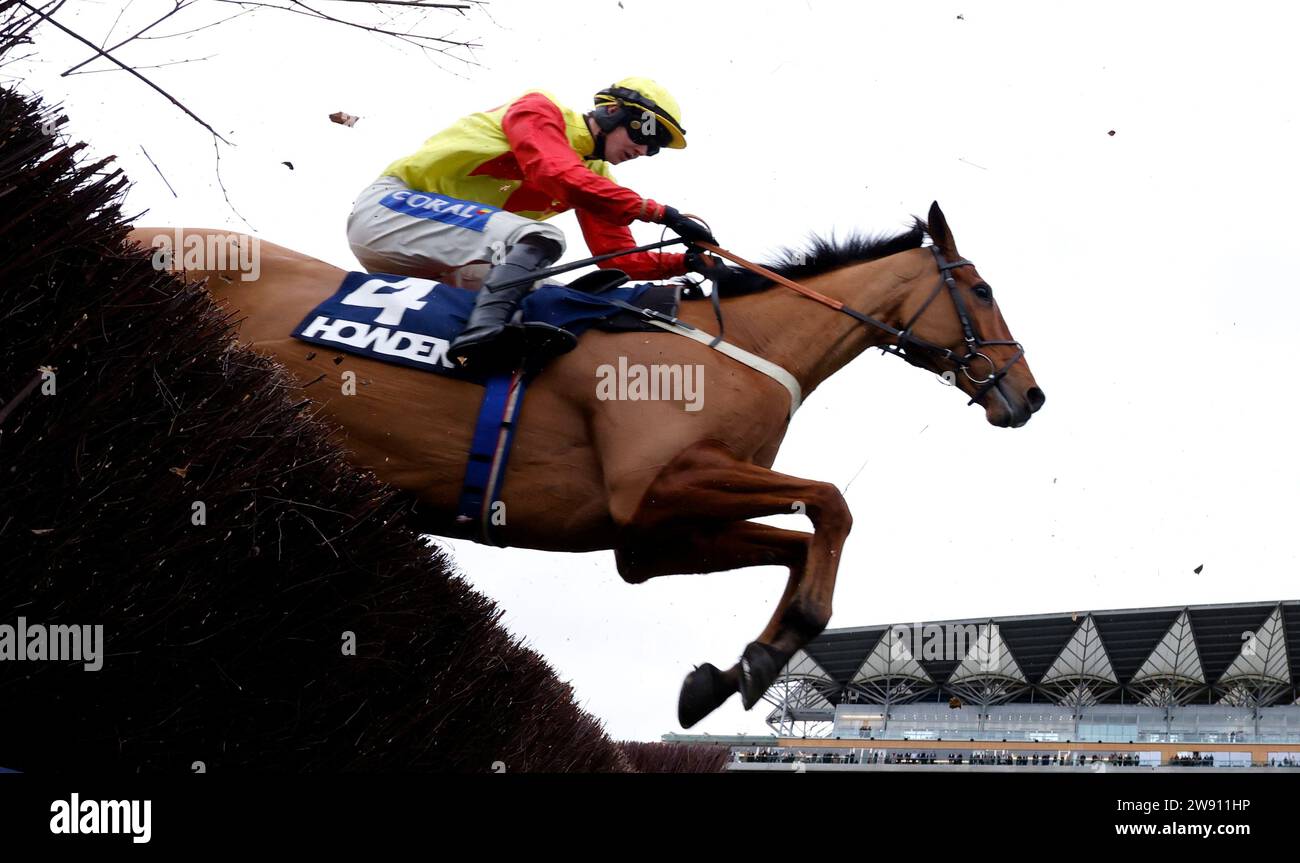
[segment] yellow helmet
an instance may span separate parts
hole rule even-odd
[[[599,111],[595,116],[602,129],[608,131],[619,125],[626,125],[632,137],[640,143],[651,142],[663,147],[683,150],[686,146],[685,131],[681,123],[681,113],[678,103],[668,91],[651,79],[639,77],[628,77],[595,94],[595,104],[599,107],[603,105],[617,105],[621,111],[603,117]],[[648,111],[654,116],[654,121],[648,122],[644,115]]]

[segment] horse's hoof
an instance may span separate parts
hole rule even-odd
[[[756,641],[746,646],[740,661],[740,680],[739,685],[744,709],[749,710],[756,704],[774,681],[786,662],[778,650],[770,646]]]
[[[686,676],[679,695],[678,717],[680,725],[684,728],[690,728],[722,704],[735,691],[734,687],[729,687],[718,668],[710,663],[703,663]]]

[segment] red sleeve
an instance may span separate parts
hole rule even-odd
[[[685,274],[685,254],[667,254],[654,251],[633,254],[610,259],[599,263],[598,267],[621,269],[634,279],[662,279]],[[627,226],[608,222],[579,208],[576,215],[587,244],[594,256],[633,247],[637,244]]]
[[[510,146],[523,172],[525,180],[541,189],[570,208],[588,211],[615,225],[626,225],[638,219],[651,219],[662,215],[662,206],[590,170],[568,142],[563,116],[558,107],[541,93],[531,93],[514,102],[503,117],[502,126]]]

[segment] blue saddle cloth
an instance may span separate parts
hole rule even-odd
[[[483,376],[465,371],[446,354],[451,340],[462,330],[474,305],[475,292],[424,279],[394,275],[349,272],[335,293],[312,310],[290,334],[300,340],[390,363],[396,363],[460,379],[483,383]],[[610,289],[595,295],[555,284],[546,284],[525,297],[521,305],[524,321],[540,321],[569,330],[577,336],[593,327],[620,330],[644,328],[634,315],[606,300],[617,299],[635,306],[655,305],[673,315],[676,310],[676,287],[641,284]],[[663,308],[665,290],[671,290],[671,310]]]

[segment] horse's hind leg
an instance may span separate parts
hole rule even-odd
[[[807,542],[803,576],[787,584],[787,592],[772,622],[759,639],[746,647],[735,675],[746,710],[752,707],[775,679],[790,656],[824,629],[831,615],[831,602],[840,552],[851,526],[851,516],[840,492],[832,485],[788,476],[739,460],[717,443],[701,442],[682,452],[661,471],[635,502],[620,496],[620,488],[611,489],[611,509],[633,545],[638,538],[686,532],[692,527],[802,510],[814,524],[814,532]],[[699,571],[697,567],[687,567],[685,571]],[[620,519],[619,513],[632,513]]]

